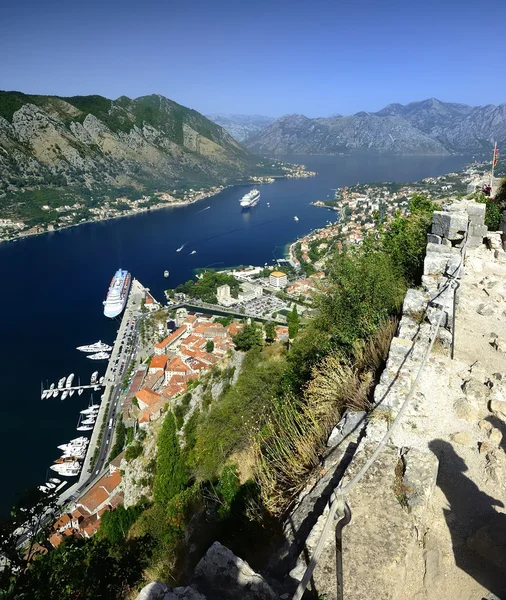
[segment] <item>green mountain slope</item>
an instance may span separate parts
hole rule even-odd
[[[246,180],[252,174],[262,174],[262,166],[257,158],[242,147],[222,128],[197,112],[157,94],[133,99],[123,96],[114,101],[97,95],[68,97],[44,96],[0,91],[0,216],[23,216],[22,201],[39,195],[43,201],[54,192],[54,197],[71,194],[75,199],[91,197],[112,198],[121,195],[133,197],[143,193],[234,183]]]

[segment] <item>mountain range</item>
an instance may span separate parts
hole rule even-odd
[[[210,115],[206,115],[209,119],[221,126],[231,134],[233,138],[240,142],[256,134],[276,120],[274,117],[255,115],[227,114],[214,114]]]
[[[5,214],[10,202],[15,203],[12,195],[46,186],[85,193],[117,195],[161,190],[235,183],[259,172],[258,159],[244,148],[221,127],[197,112],[157,94],[133,99],[123,96],[114,101],[97,95],[68,97],[46,96],[0,91],[0,211]]]
[[[361,111],[351,116],[336,115],[326,118],[308,118],[302,115],[287,115],[275,121],[242,143],[252,151],[263,154],[293,155],[365,152],[401,154],[434,154],[488,152],[495,142],[506,143],[506,104],[475,107],[462,104],[442,102],[433,98],[407,104],[391,104],[374,113]]]

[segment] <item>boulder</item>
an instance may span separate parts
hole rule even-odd
[[[230,550],[219,543],[215,542],[200,561],[195,569],[191,584],[209,600],[278,600],[278,597],[261,575],[252,570],[248,563],[233,554]]]
[[[463,390],[468,400],[475,403],[477,405],[489,396],[490,392],[489,388],[480,381],[474,378],[472,378],[465,382],[463,386]]]
[[[489,304],[484,303],[480,303],[476,309],[476,312],[480,315],[485,316],[489,316],[493,315],[495,311],[493,306]]]
[[[485,431],[489,431],[492,429],[492,425],[489,421],[485,420],[480,420],[478,423],[478,425],[480,429]]]
[[[454,405],[454,409],[456,414],[458,418],[462,419],[468,422],[474,422],[478,420],[478,410],[471,403],[467,398],[460,398],[455,401]]]
[[[452,442],[453,441],[461,445],[469,447],[473,447],[474,446],[474,442],[472,438],[470,433],[466,431],[462,432],[459,432],[451,435]]]
[[[489,409],[493,414],[502,419],[506,419],[506,400],[501,400],[494,398],[492,398],[489,403]]]
[[[491,444],[495,446],[499,446],[502,440],[502,434],[500,430],[496,428],[492,428],[489,433],[488,438]]]
[[[207,600],[205,596],[204,596],[192,587],[180,587],[173,589],[158,581],[154,581],[144,587],[135,600]]]
[[[432,253],[427,253],[424,260],[424,276],[441,276],[445,272],[448,262],[449,258],[450,258],[448,254]]]

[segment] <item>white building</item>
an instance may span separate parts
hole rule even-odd
[[[242,283],[241,286],[241,291],[239,292],[238,299],[241,302],[247,302],[260,297],[264,294],[261,286],[248,283]]]
[[[273,287],[280,289],[284,289],[288,282],[287,276],[285,273],[278,271],[273,271],[269,277],[269,284]]]
[[[219,305],[226,306],[230,306],[238,302],[238,300],[232,297],[230,293],[230,286],[227,284],[217,287],[217,300]]]

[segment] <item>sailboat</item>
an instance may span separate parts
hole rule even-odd
[[[93,425],[89,424],[84,424],[83,414],[79,416],[78,424],[76,429],[79,431],[89,431],[93,430]]]
[[[187,243],[186,241],[183,245],[176,249],[176,252],[181,252],[184,247]]]

